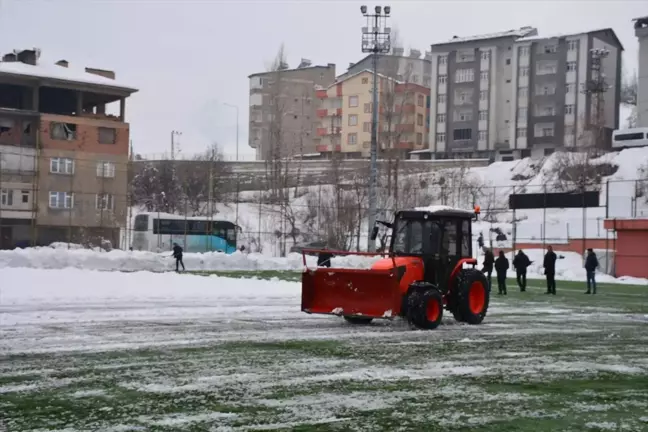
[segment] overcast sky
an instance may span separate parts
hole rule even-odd
[[[358,6],[392,5],[391,27],[397,27],[405,48],[429,50],[429,45],[452,37],[495,32],[525,26],[537,27],[541,36],[612,27],[624,46],[624,65],[631,70],[636,70],[638,45],[630,19],[648,14],[648,1],[609,1],[487,1],[416,1],[394,0],[384,3],[327,0],[311,1],[125,0],[0,0],[0,51],[4,53],[16,48],[41,47],[43,61],[69,60],[71,66],[88,66],[115,70],[118,80],[141,90],[127,102],[127,119],[131,124],[131,135],[136,153],[149,154],[168,152],[171,129],[182,131],[180,146],[184,153],[197,153],[214,141],[218,142],[228,155],[234,156],[236,147],[236,110],[223,104],[238,105],[240,112],[240,154],[249,158],[254,154],[247,141],[249,74],[262,71],[284,42],[290,66],[295,67],[303,56],[318,64],[336,63],[338,75],[345,71],[348,64],[361,58],[360,42],[363,19]]]

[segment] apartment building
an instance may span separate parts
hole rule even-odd
[[[315,150],[324,157],[330,157],[335,151],[346,158],[368,157],[370,153],[373,104],[372,99],[373,77],[372,71],[364,70],[351,75],[345,74],[329,87],[318,87],[316,94],[318,101],[316,132],[314,140]],[[421,85],[401,82],[379,73],[378,107],[379,111],[378,133],[379,153],[383,158],[387,154],[406,158],[410,151],[424,149],[428,144],[427,140],[429,121],[429,89]]]
[[[605,148],[610,146],[609,138],[613,130],[618,128],[621,84],[621,56],[623,47],[612,29],[603,29],[583,33],[546,37],[537,36],[520,38],[515,41],[511,63],[513,70],[511,85],[513,92],[508,113],[510,119],[509,146],[505,156],[514,158],[547,155],[560,147],[573,148],[597,145]],[[599,143],[592,142],[591,131],[599,128],[604,131],[605,139]],[[603,50],[607,55],[599,56]]]
[[[279,70],[252,74],[248,77],[250,82],[249,145],[256,150],[256,160],[268,160],[280,157],[298,157],[314,153],[315,149],[313,139],[315,132],[315,86],[328,86],[335,81],[335,63],[324,66],[312,66],[309,60],[303,59],[296,69],[290,69],[284,64]]]
[[[86,242],[98,243],[102,239],[111,241],[114,247],[119,245],[119,231],[126,226],[127,208],[127,169],[129,154],[129,125],[125,121],[127,98],[138,90],[115,81],[115,72],[93,68],[74,69],[64,59],[54,64],[46,64],[40,60],[40,49],[13,51],[3,56],[0,65],[0,215],[1,248],[6,248],[49,244],[56,241],[77,243]],[[119,104],[118,114],[109,114],[110,108]]]
[[[421,51],[412,48],[406,56],[403,48],[394,47],[391,54],[378,56],[377,71],[384,75],[402,82],[421,85],[430,89],[432,80],[431,71],[432,73],[432,52],[426,52],[424,57],[421,57]],[[347,71],[338,77],[338,80],[342,80],[350,75],[354,75],[367,69],[372,70],[373,66],[372,54],[365,56],[362,60],[355,63],[351,63]]]
[[[497,33],[464,37],[454,36],[451,40],[431,45],[432,77],[431,95],[430,156],[438,159],[455,158],[479,158],[488,157],[511,148],[510,123],[510,106],[513,95],[512,81],[514,68],[512,64],[513,46],[517,39],[537,34],[537,29],[529,27]]]
[[[638,39],[639,44],[638,77],[637,108],[637,127],[648,127],[648,16],[634,19],[634,23],[635,35]]]

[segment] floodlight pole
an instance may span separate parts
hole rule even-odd
[[[377,142],[379,114],[378,103],[378,75],[377,71],[378,63],[378,55],[382,53],[387,53],[391,50],[390,41],[390,29],[385,27],[386,21],[389,16],[391,9],[388,5],[383,8],[376,6],[374,14],[367,14],[367,6],[362,6],[361,11],[363,15],[367,20],[367,26],[362,28],[362,51],[366,53],[372,53],[372,69],[373,74],[372,93],[372,114],[370,160],[368,237],[367,252],[375,252],[375,241],[371,238],[372,231],[376,221],[377,211]]]

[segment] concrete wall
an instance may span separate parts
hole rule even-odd
[[[639,21],[635,27],[635,34],[638,39],[639,44],[638,57],[638,93],[637,97],[638,103],[637,107],[638,121],[637,127],[648,127],[648,19],[644,19]]]

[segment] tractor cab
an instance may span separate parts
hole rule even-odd
[[[442,292],[447,291],[448,281],[452,272],[461,260],[472,257],[471,222],[475,216],[475,212],[441,207],[428,208],[397,212],[392,227],[392,234],[390,248],[390,254],[399,257],[419,257],[423,262],[424,272],[423,281],[440,287]]]

